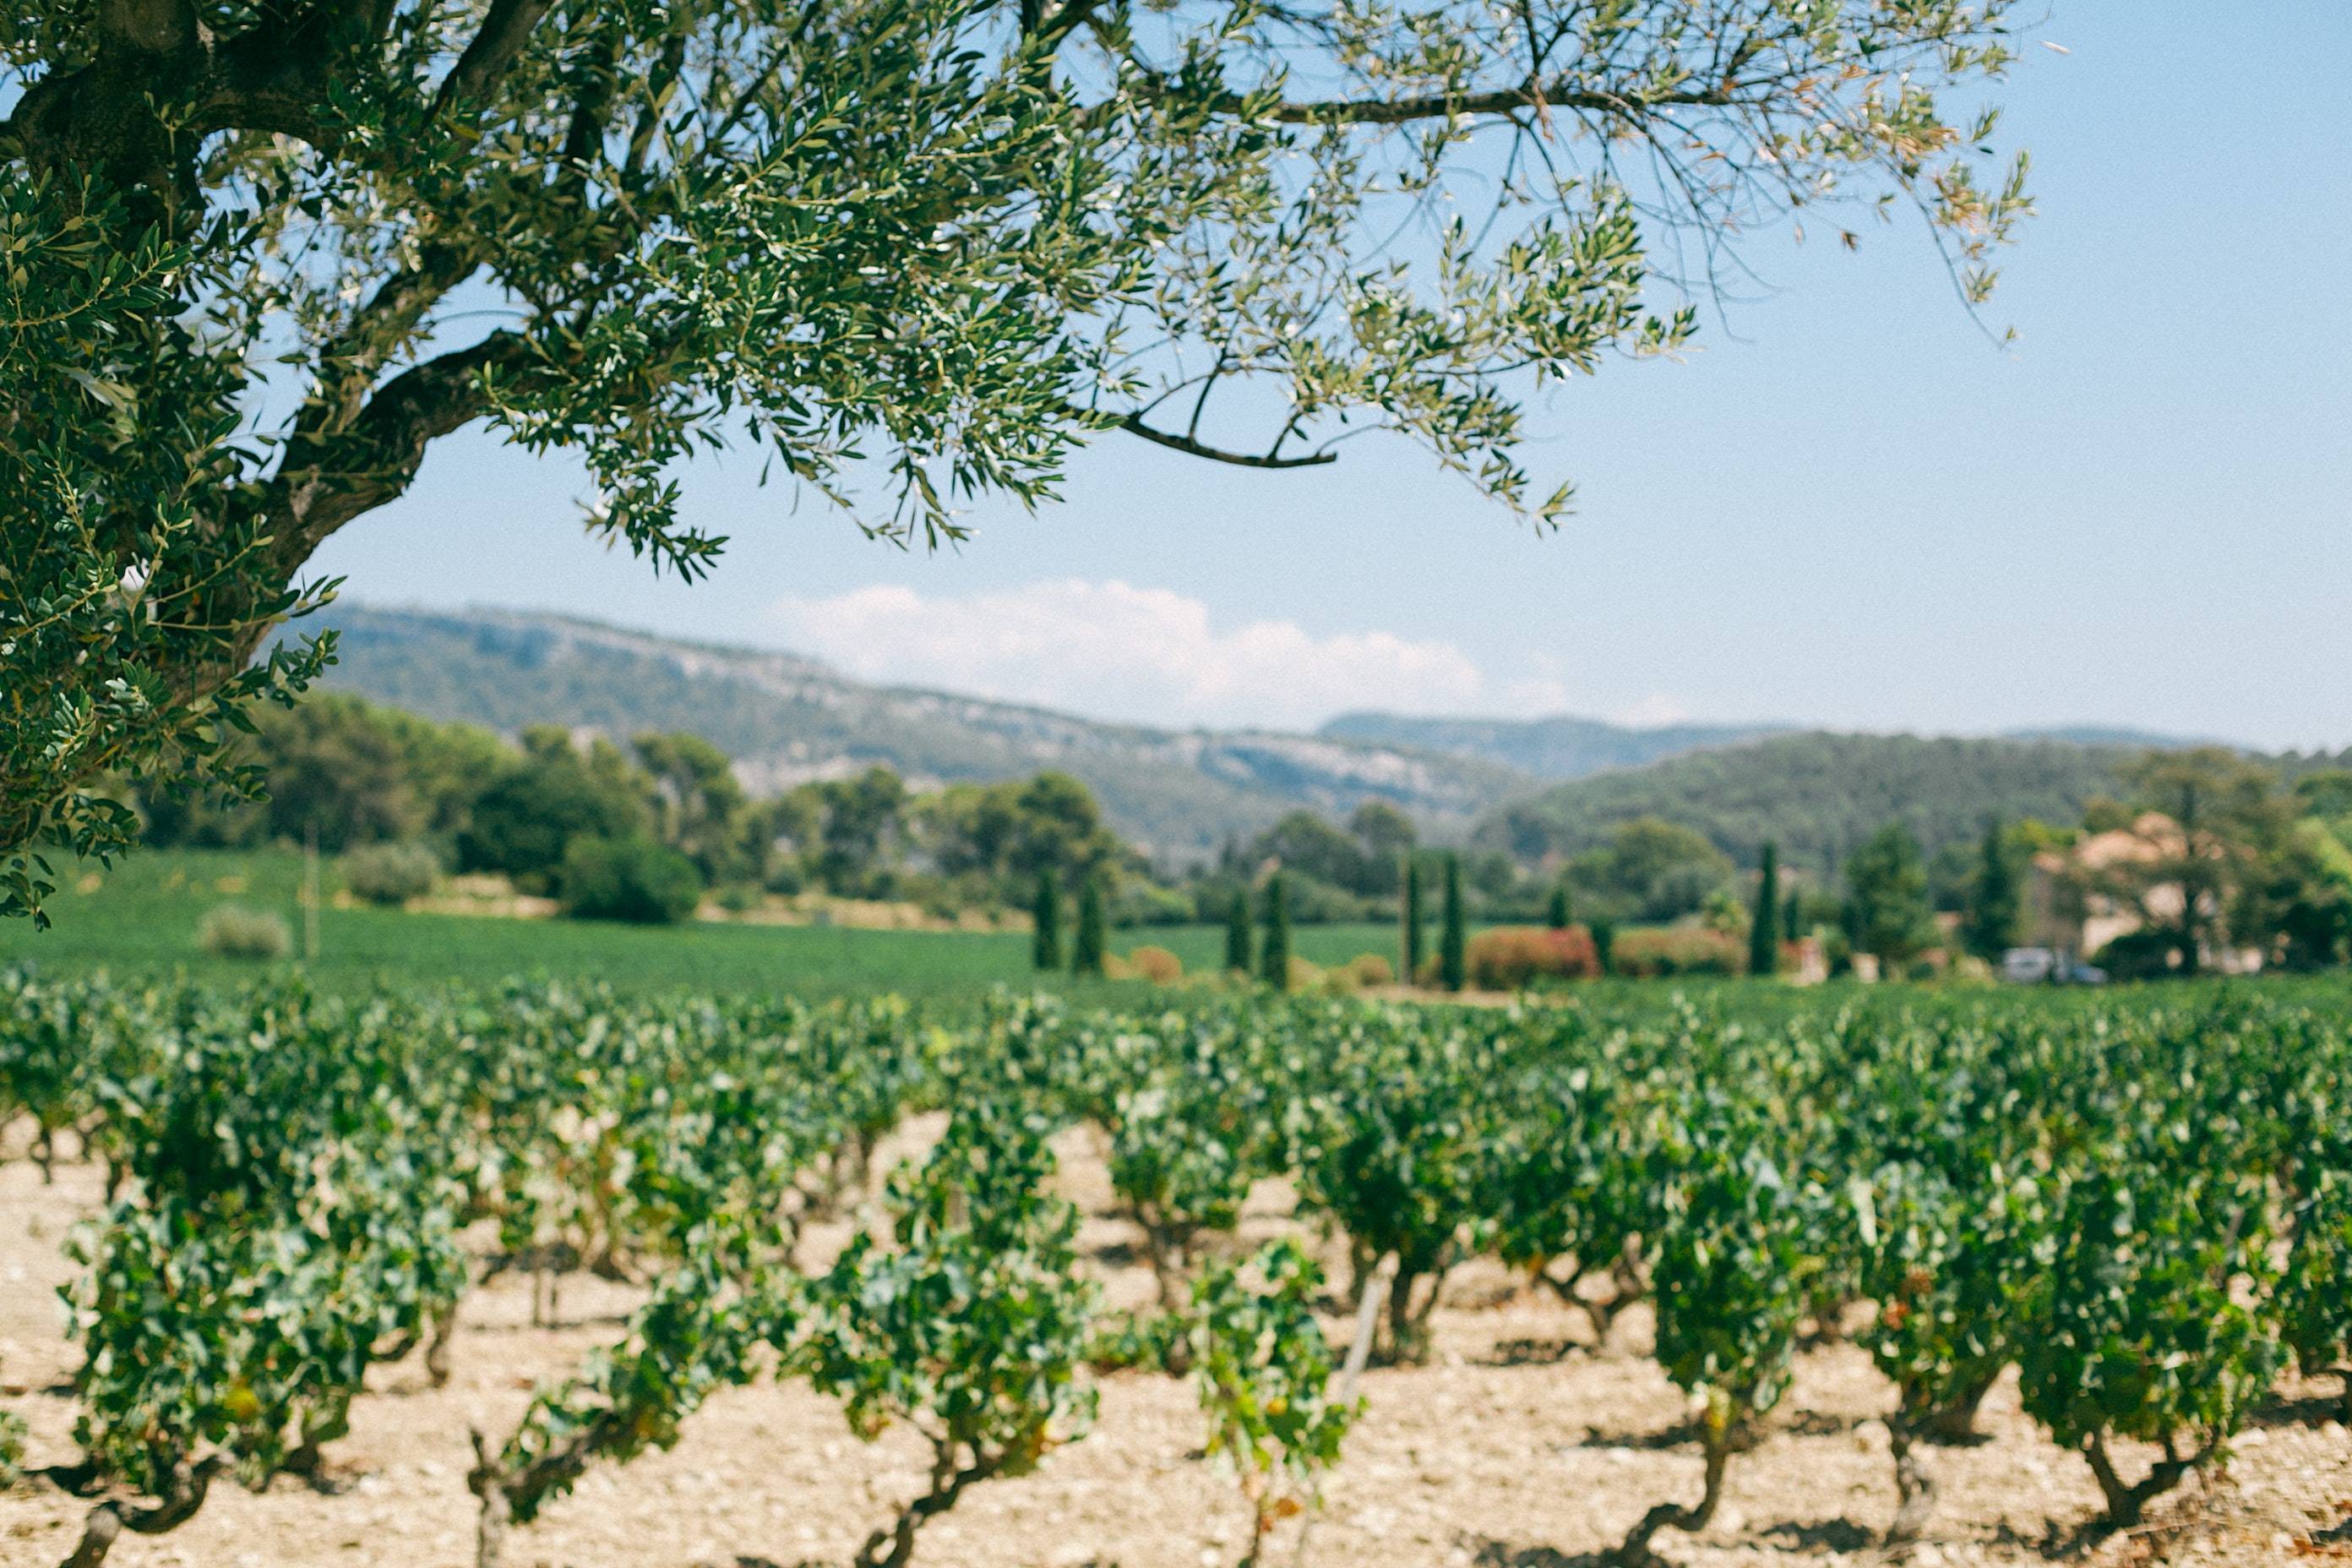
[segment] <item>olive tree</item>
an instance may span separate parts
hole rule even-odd
[[[972,498],[1049,499],[1076,447],[1111,433],[1260,469],[1315,467],[1365,430],[1402,432],[1499,502],[1549,523],[1571,500],[1517,461],[1525,401],[1547,382],[1680,346],[1759,226],[1819,224],[1853,242],[1843,211],[1918,210],[1971,301],[1992,288],[1991,257],[2027,210],[2021,163],[2002,162],[1981,92],[2013,59],[2012,0],[8,0],[0,53],[0,908],[35,914],[52,879],[38,847],[105,854],[134,831],[109,781],[249,790],[229,740],[254,701],[291,697],[331,658],[331,639],[279,633],[335,590],[307,568],[322,541],[407,489],[435,442],[477,421],[530,451],[572,453],[593,478],[587,528],[687,578],[707,572],[724,543],[677,513],[680,462],[721,445],[750,445],[782,482],[831,498],[871,532],[927,542],[960,535]]]

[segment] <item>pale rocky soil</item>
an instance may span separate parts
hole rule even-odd
[[[1585,1568],[1654,1502],[1695,1498],[1701,1468],[1683,1399],[1645,1355],[1648,1321],[1635,1308],[1602,1352],[1561,1345],[1585,1338],[1580,1319],[1489,1268],[1462,1270],[1437,1315],[1435,1364],[1367,1374],[1368,1410],[1329,1485],[1307,1560],[1325,1568]],[[333,1496],[284,1480],[259,1497],[223,1485],[192,1523],[160,1539],[124,1537],[109,1561],[124,1568],[457,1568],[472,1561],[468,1425],[503,1434],[533,1387],[616,1332],[630,1290],[576,1276],[562,1290],[562,1330],[529,1327],[530,1282],[511,1275],[467,1299],[448,1388],[431,1392],[414,1363],[382,1369],[331,1456]],[[917,1486],[921,1454],[906,1433],[861,1445],[829,1402],[794,1385],[724,1393],[690,1421],[679,1447],[620,1468],[601,1468],[509,1542],[513,1568],[790,1568],[841,1564]],[[1986,1444],[1932,1452],[1946,1497],[1916,1563],[2242,1565],[2352,1559],[2352,1438],[2337,1422],[2335,1384],[2292,1384],[2242,1442],[2228,1477],[2157,1505],[2149,1527],[2126,1538],[2086,1539],[2098,1498],[2084,1464],[2038,1435],[2005,1384],[1988,1401]],[[1160,1375],[1105,1376],[1097,1429],[1026,1478],[981,1486],[923,1533],[917,1561],[935,1568],[1212,1568],[1236,1559],[1244,1541],[1243,1507],[1229,1479],[1198,1456],[1202,1424],[1189,1386]],[[1869,1563],[1895,1502],[1883,1424],[1891,1393],[1858,1350],[1811,1350],[1769,1437],[1730,1465],[1726,1505],[1703,1536],[1662,1535],[1661,1554],[1690,1566]],[[66,1167],[48,1189],[21,1160],[0,1169],[0,1385],[32,1426],[34,1464],[68,1458],[73,1405],[56,1387],[74,1364],[55,1292],[68,1274],[58,1243],[98,1200],[94,1172]],[[0,1497],[0,1564],[55,1564],[71,1549],[85,1504],[30,1481]],[[1149,1277],[1124,1260],[1127,1226],[1099,1215],[1086,1233],[1114,1300],[1144,1300]],[[1098,1167],[1080,1157],[1066,1165],[1073,1195],[1097,1209],[1106,1194]],[[1253,1206],[1252,1233],[1279,1226],[1285,1194],[1270,1189]],[[1269,1561],[1292,1562],[1294,1522]]]

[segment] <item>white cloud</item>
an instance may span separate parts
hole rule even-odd
[[[864,679],[925,686],[1145,723],[1308,727],[1349,708],[1441,713],[1559,712],[1568,706],[1566,687],[1549,679],[1497,688],[1463,649],[1444,640],[1412,640],[1378,630],[1316,636],[1289,620],[1262,620],[1221,629],[1204,602],[1168,590],[1071,579],[956,596],[929,596],[899,585],[874,585],[824,598],[788,598],[774,606],[775,625],[785,642]]]
[[[1652,692],[1634,702],[1622,707],[1608,715],[1612,722],[1633,728],[1659,728],[1690,722],[1694,716],[1686,705],[1678,699],[1664,692]]]

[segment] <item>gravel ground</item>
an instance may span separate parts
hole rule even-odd
[[[1653,1502],[1696,1498],[1701,1466],[1684,1399],[1645,1356],[1650,1328],[1641,1308],[1624,1314],[1608,1348],[1587,1347],[1580,1319],[1488,1268],[1458,1272],[1436,1317],[1433,1364],[1366,1375],[1368,1409],[1329,1484],[1307,1558],[1322,1568],[1591,1568]],[[467,1300],[449,1386],[431,1391],[414,1363],[381,1368],[331,1457],[331,1492],[284,1480],[258,1497],[225,1485],[189,1525],[160,1538],[123,1537],[110,1563],[211,1568],[457,1568],[473,1556],[467,1428],[509,1429],[538,1380],[558,1375],[616,1329],[631,1291],[579,1276],[563,1285],[561,1329],[530,1328],[529,1281],[509,1276]],[[838,1564],[917,1488],[922,1454],[905,1432],[861,1445],[830,1402],[791,1384],[724,1393],[690,1421],[677,1449],[600,1470],[508,1543],[513,1568],[782,1568]],[[2282,1385],[2278,1402],[2240,1442],[2230,1472],[2158,1504],[2147,1527],[2126,1537],[2087,1537],[2099,1500],[2086,1468],[2038,1435],[2006,1383],[1988,1399],[1982,1445],[1933,1451],[1944,1500],[1916,1563],[2256,1563],[2352,1559],[2352,1449],[2331,1379]],[[1097,1429],[1025,1478],[980,1486],[923,1534],[917,1560],[934,1568],[1199,1568],[1234,1562],[1244,1541],[1244,1510],[1231,1481],[1200,1457],[1201,1422],[1188,1385],[1152,1374],[1104,1377]],[[1769,1437],[1730,1464],[1724,1508],[1701,1536],[1662,1535],[1663,1556],[1696,1566],[1868,1563],[1895,1503],[1883,1416],[1892,1394],[1861,1352],[1842,1344],[1810,1351]],[[74,1364],[55,1292],[68,1273],[58,1243],[98,1202],[95,1173],[68,1165],[50,1188],[21,1160],[0,1169],[0,1386],[33,1428],[33,1463],[69,1457],[72,1402],[54,1390]],[[0,1564],[56,1564],[72,1549],[84,1503],[30,1481],[0,1497]],[[1133,1236],[1099,1208],[1107,1191],[1080,1139],[1069,1146],[1068,1189],[1095,1213],[1085,1233],[1113,1300],[1144,1300],[1150,1280],[1125,1258]],[[1278,1229],[1287,1195],[1271,1184],[1253,1203],[1248,1232]],[[1296,1523],[1278,1538],[1274,1563],[1292,1562]]]

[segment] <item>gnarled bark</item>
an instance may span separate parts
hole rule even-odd
[[[72,1552],[64,1560],[61,1568],[96,1568],[102,1563],[125,1529],[139,1534],[160,1534],[179,1527],[202,1507],[213,1480],[227,1464],[226,1457],[215,1455],[175,1474],[170,1490],[152,1506],[142,1510],[112,1499],[99,1504],[85,1517],[84,1531]]]
[[[1652,1568],[1660,1563],[1650,1544],[1659,1530],[1671,1528],[1687,1533],[1703,1530],[1712,1519],[1721,1500],[1723,1476],[1733,1445],[1729,1422],[1709,1421],[1704,1428],[1705,1473],[1702,1497],[1694,1507],[1665,1503],[1652,1507],[1610,1559],[1620,1568]]]
[[[2162,1440],[2163,1456],[2139,1482],[2126,1484],[2121,1479],[2107,1451],[2104,1434],[2095,1432],[2084,1440],[2083,1452],[2105,1498],[2107,1508],[2105,1522],[2113,1528],[2126,1529],[2140,1523],[2148,1501],[2177,1486],[2183,1478],[2210,1459],[2219,1445],[2210,1443],[2189,1456],[2180,1455],[2169,1433]]]
[[[1906,1414],[1900,1411],[1887,1421],[1898,1497],[1898,1510],[1885,1534],[1884,1544],[1893,1550],[1918,1542],[1936,1506],[1940,1490],[1934,1476],[1921,1462],[1911,1421]]]

